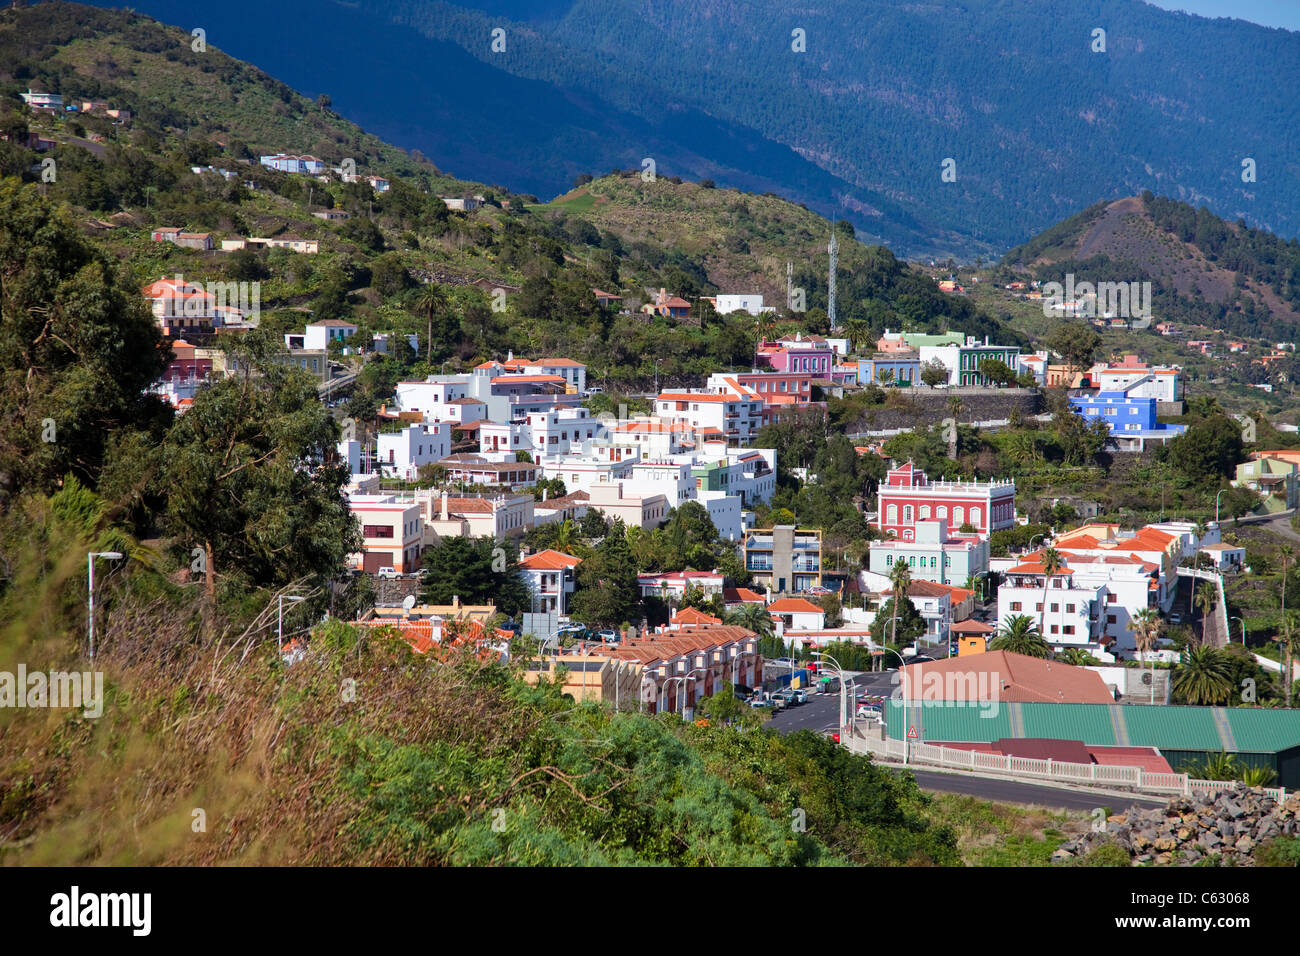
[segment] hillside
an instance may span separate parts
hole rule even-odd
[[[468,0],[459,5],[425,0],[382,0],[359,7],[288,0],[282,22],[244,31],[259,7],[250,0],[233,0],[206,15],[211,35],[229,37],[230,48],[305,90],[330,92],[338,109],[395,142],[420,149],[448,169],[547,197],[566,191],[577,174],[640,166],[643,157],[655,158],[662,173],[789,196],[829,216],[849,219],[865,238],[886,242],[901,255],[995,255],[1098,197],[1117,198],[1150,189],[1292,236],[1300,226],[1300,184],[1278,173],[1264,189],[1240,181],[1237,157],[1252,156],[1263,170],[1283,170],[1300,145],[1295,99],[1284,91],[1300,87],[1300,35],[1232,20],[1191,17],[1130,0],[1081,5],[1069,0],[972,0],[958,5],[876,0],[867,3],[824,2],[795,12],[774,0],[621,4],[590,0],[535,5]],[[349,56],[349,83],[339,90],[332,48],[340,35],[364,39]],[[174,23],[192,16],[180,0],[145,0],[137,8]],[[1089,48],[1099,23],[1107,30],[1105,53]],[[941,180],[941,163],[955,160],[956,182]],[[804,30],[805,52],[794,52],[794,29]],[[504,30],[505,49],[491,49],[494,29]],[[1215,57],[1187,57],[1188,49],[1214,49]]]
[[[1010,251],[1002,261],[1005,266],[1026,270],[1044,281],[1061,281],[1064,273],[1073,273],[1076,281],[1152,281],[1152,308],[1160,320],[1219,328],[1231,334],[1281,341],[1294,340],[1300,332],[1300,245],[1239,222],[1227,222],[1205,209],[1148,194],[1095,204]]]

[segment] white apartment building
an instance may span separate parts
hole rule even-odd
[[[639,419],[619,422],[606,431],[605,437],[615,440],[634,442],[640,445],[642,458],[659,459],[685,452],[693,436],[690,425],[680,421],[661,421],[653,419]]]
[[[698,502],[706,508],[710,518],[722,539],[734,542],[742,541],[744,534],[741,498],[737,495],[716,491],[702,490],[696,492]]]
[[[655,400],[655,412],[660,419],[684,422],[694,430],[718,429],[730,443],[742,444],[750,442],[761,426],[763,406],[761,400],[740,398],[730,395],[699,391],[673,391],[661,393]]]
[[[438,462],[451,453],[451,426],[446,421],[411,425],[399,432],[384,432],[379,434],[377,440],[378,466],[384,477],[393,477],[405,480],[416,480],[420,467]]]
[[[1108,602],[1108,594],[1102,582],[1076,580],[1074,569],[1067,567],[1053,574],[1045,594],[1043,567],[1036,561],[1027,561],[1010,568],[998,590],[998,622],[1004,626],[1011,617],[1023,615],[1031,619],[1054,650],[1079,648],[1104,660],[1108,652],[1100,616],[1101,610]]]
[[[630,494],[645,496],[662,494],[667,501],[670,509],[676,509],[686,501],[697,499],[696,484],[689,465],[667,461],[651,461],[633,462],[627,477],[619,481]]]
[[[480,427],[480,451],[484,453],[500,451],[527,451],[539,462],[546,456],[565,456],[582,447],[582,443],[599,437],[601,430],[600,421],[591,417],[588,408],[576,407],[529,413],[523,422],[499,423],[487,423]]]
[[[1183,396],[1180,367],[1174,366],[1151,366],[1140,361],[1136,355],[1126,355],[1122,361],[1117,363],[1100,363],[1094,366],[1090,373],[1092,383],[1102,392],[1124,392],[1128,397],[1153,398],[1160,402],[1173,402],[1181,400]]]

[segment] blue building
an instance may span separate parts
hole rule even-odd
[[[871,359],[859,361],[859,384],[867,384],[909,386],[917,385],[920,381],[920,359],[916,352],[904,352],[902,353],[877,353]]]
[[[1077,413],[1089,423],[1100,420],[1106,423],[1118,449],[1126,451],[1142,451],[1147,441],[1165,442],[1183,433],[1187,426],[1163,424],[1157,421],[1156,398],[1135,397],[1122,392],[1103,392],[1092,395],[1072,396],[1070,401]]]

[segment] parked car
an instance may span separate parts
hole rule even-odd
[[[380,567],[376,573],[377,577],[389,579],[397,579],[401,577],[394,567],[389,566],[385,567]]]
[[[807,691],[803,689],[795,689],[791,691],[794,698],[794,703],[798,704],[802,704],[806,703],[808,698]]]
[[[618,631],[611,629],[602,629],[595,634],[603,643],[618,643],[620,639]]]
[[[774,706],[771,699],[760,696],[756,696],[750,700],[748,705],[752,708],[768,708]]]

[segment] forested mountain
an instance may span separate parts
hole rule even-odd
[[[195,52],[188,31],[132,14],[61,2],[0,13],[0,79],[5,127],[50,138],[57,144],[45,154],[0,140],[0,170],[37,182],[42,158],[54,159],[59,175],[41,186],[51,200],[67,204],[140,285],[179,272],[195,279],[261,279],[265,331],[290,332],[310,308],[318,318],[348,318],[369,332],[402,330],[421,336],[421,359],[437,368],[515,353],[563,354],[584,361],[606,385],[647,387],[657,372],[669,382],[751,362],[757,327],[750,317],[696,315],[694,323],[654,322],[597,308],[591,288],[616,292],[631,306],[661,286],[690,299],[723,291],[762,291],[773,305],[784,306],[787,262],[806,297],[807,313],[778,315],[773,331],[825,331],[829,220],[784,199],[682,181],[668,173],[646,183],[636,169],[596,180],[548,205],[506,190],[451,178],[418,156],[407,155],[335,114],[324,97],[314,103],[270,76],[211,45]],[[1015,341],[1017,336],[880,247],[856,242],[851,224],[840,220],[839,313],[859,338],[907,323],[922,330],[960,329]],[[173,226],[225,236],[293,234],[321,242],[319,256],[293,256],[285,251],[206,255],[149,240],[152,227]],[[367,183],[324,183],[258,166],[258,154],[310,150],[332,166],[354,157],[359,172],[391,176],[392,189],[376,194]],[[24,115],[16,94],[31,85],[61,93],[71,102],[97,98],[135,113],[129,126],[92,114]],[[449,287],[449,308],[433,327],[414,300],[422,281],[431,277]],[[488,200],[478,210],[452,213],[437,196],[477,194]],[[517,291],[498,312],[475,280],[503,283]],[[190,171],[208,165],[240,171],[235,181]],[[314,217],[323,207],[351,216],[339,224]]]
[[[454,5],[428,0],[374,0],[363,5],[287,0],[276,23],[263,22],[252,0],[233,0],[203,14],[211,41],[310,92],[329,90],[340,111],[393,142],[420,149],[445,168],[545,196],[562,193],[579,173],[638,167],[652,157],[660,172],[786,195],[855,224],[861,234],[888,242],[899,254],[997,254],[1089,202],[1152,190],[1291,237],[1300,225],[1300,184],[1285,172],[1300,146],[1294,89],[1300,88],[1300,35],[1233,20],[1210,20],[1161,10],[1136,0],[969,1],[921,5],[904,0],[822,0],[794,11],[778,0],[666,0],[652,4],[578,0],[537,5],[491,0]],[[175,24],[194,19],[188,4],[173,0],[145,0],[134,7]],[[955,161],[955,183],[940,178],[945,159]],[[1255,181],[1242,182],[1244,159],[1255,161]],[[1105,52],[1094,52],[1097,29],[1105,31]]]
[[[1206,209],[1146,192],[1142,196],[1095,204],[1010,251],[1002,264],[1027,269],[1043,281],[1061,281],[1066,272],[1075,275],[1075,281],[1152,282],[1152,311],[1161,319],[1220,328],[1231,334],[1292,342],[1300,335],[1300,242],[1249,226],[1244,220],[1229,223]]]

